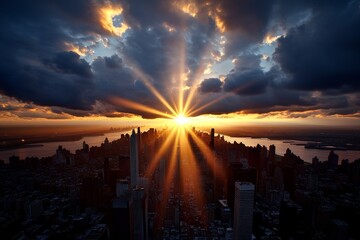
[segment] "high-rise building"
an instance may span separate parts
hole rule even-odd
[[[222,168],[223,162],[222,164],[222,159],[217,157],[217,155],[215,151],[215,131],[213,127],[211,130],[209,146],[210,148],[213,152],[214,160],[213,179],[213,194],[212,198],[213,202],[215,202],[219,199],[223,197],[223,184],[222,179],[219,178],[219,173],[222,172]]]
[[[254,203],[255,189],[255,185],[251,183],[247,182],[240,182],[238,180],[235,184],[234,210],[233,234],[233,240],[252,240],[253,213]]]
[[[215,135],[214,128],[211,129],[211,133],[210,137],[211,137],[209,145],[211,150],[214,150],[215,148],[215,144],[214,140],[215,142],[214,135]]]
[[[117,180],[116,189],[116,198],[112,199],[112,209],[111,213],[112,221],[110,225],[111,230],[113,239],[130,239],[130,207],[129,209],[130,198],[129,185],[128,180],[124,179]]]
[[[339,156],[337,154],[336,155],[332,149],[331,152],[329,154],[328,158],[328,162],[329,168],[334,169],[336,169],[338,166]]]
[[[98,208],[101,204],[102,188],[102,182],[100,178],[93,176],[87,176],[82,178],[82,184],[80,188],[80,193],[79,198],[81,206],[86,207],[94,208]]]
[[[147,239],[147,221],[146,223],[147,217],[146,218],[147,212],[147,203],[146,199],[145,190],[144,188],[133,188],[131,194],[130,207],[131,211],[130,215],[131,223],[131,231],[130,229],[131,235],[131,239],[142,240]]]
[[[145,188],[143,188],[148,186],[147,179],[139,178],[139,167],[140,133],[140,128],[137,128],[138,133],[136,134],[134,129],[132,132],[130,140],[130,188],[131,192],[130,201],[130,233],[131,239],[141,240],[142,239],[147,239],[147,196]]]
[[[279,224],[281,237],[284,239],[290,239],[295,237],[296,235],[296,231],[298,226],[300,207],[297,205],[289,201],[282,201],[280,207]]]
[[[105,184],[109,184],[109,176],[110,170],[109,159],[107,156],[104,160],[103,175],[103,180]]]
[[[138,139],[136,135],[135,130],[133,130],[131,135],[130,142],[130,183],[131,189],[135,188],[136,187],[138,182],[139,169],[138,152]]]
[[[255,185],[257,181],[257,169],[253,168],[243,168],[243,165],[239,163],[233,163],[227,167],[227,173],[226,171],[227,179],[227,202],[229,206],[232,211],[234,210],[234,185],[236,181],[245,182],[249,182]]]
[[[275,154],[276,150],[275,145],[270,145],[269,147],[268,158],[270,162],[276,161],[275,160]]]
[[[345,240],[349,239],[348,236],[348,231],[349,225],[344,221],[340,219],[335,219],[331,221],[331,226],[329,234],[329,239],[334,240]]]

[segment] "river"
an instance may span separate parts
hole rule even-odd
[[[51,142],[37,143],[41,146],[22,148],[0,151],[0,159],[5,160],[5,162],[8,162],[9,157],[15,155],[20,157],[20,159],[24,159],[27,157],[40,157],[38,158],[52,156],[55,154],[56,150],[60,145],[68,150],[73,153],[78,149],[82,148],[83,140],[90,146],[99,146],[103,143],[106,137],[110,142],[120,138],[121,134],[125,133],[129,133],[129,131],[122,131],[120,132],[113,132],[98,136],[86,136],[79,140],[75,141],[67,141]]]
[[[266,138],[261,138],[239,137],[231,137],[225,135],[225,140],[231,142],[235,141],[239,143],[241,142],[247,146],[255,146],[258,144],[266,146],[269,150],[269,146],[273,144],[276,148],[276,154],[280,155],[284,155],[288,147],[293,153],[297,155],[306,162],[312,163],[313,157],[317,156],[321,162],[327,160],[330,150],[316,149],[308,149],[301,145],[295,145],[298,144],[304,144],[308,143],[304,141],[292,140],[273,140]],[[339,164],[342,159],[349,159],[350,162],[360,158],[360,151],[346,150],[340,151],[334,151],[339,157]]]
[[[115,132],[109,133],[99,136],[89,136],[83,137],[81,140],[73,141],[49,142],[39,143],[43,146],[7,150],[5,151],[0,151],[0,159],[4,160],[8,162],[9,157],[15,155],[23,159],[27,157],[44,157],[53,156],[59,145],[60,145],[74,153],[77,149],[81,149],[84,140],[90,146],[100,146],[106,137],[110,141],[119,139],[121,134],[130,133],[130,131],[122,131],[120,132]],[[287,148],[291,149],[293,153],[299,156],[305,161],[311,163],[313,157],[316,156],[322,161],[326,161],[330,150],[308,149],[301,145],[294,145],[297,144],[306,143],[306,142],[290,140],[273,140],[266,138],[235,137],[234,137],[224,135],[226,141],[233,142],[243,143],[247,146],[255,146],[258,144],[268,147],[273,144],[276,148],[276,154],[283,156]],[[349,151],[335,151],[335,153],[339,155],[339,160],[345,159],[349,159],[350,162],[360,158],[360,151]]]

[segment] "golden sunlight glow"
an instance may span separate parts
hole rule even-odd
[[[168,32],[172,32],[176,31],[176,29],[167,23],[165,22],[164,21],[163,26]]]
[[[120,6],[116,6],[110,3],[105,6],[98,9],[99,19],[99,21],[101,25],[105,30],[114,35],[121,36],[130,27],[125,23],[121,23],[121,25],[119,26],[114,26],[113,22],[113,18],[121,14],[123,10]]]
[[[198,11],[198,9],[195,3],[187,1],[183,1],[179,2],[175,2],[175,6],[183,12],[190,15],[190,16],[195,17],[197,15]]]
[[[190,120],[183,115],[182,114],[178,115],[175,119],[175,122],[179,125],[183,125],[189,122],[189,121]]]
[[[92,54],[93,52],[94,51],[89,51],[89,49],[85,47],[77,46],[71,43],[66,42],[63,44],[65,44],[67,51],[71,51],[76,53],[81,56],[84,56],[89,53]]]
[[[226,29],[224,21],[217,15],[216,15],[214,19],[215,21],[215,23],[221,33],[224,33]]]
[[[210,63],[208,64],[207,64],[206,68],[203,73],[203,74],[208,75],[212,73],[212,64]]]
[[[120,106],[126,106],[124,107],[135,109],[144,112],[168,118],[172,118],[172,115],[170,115],[166,113],[164,113],[154,108],[149,107],[145,105],[140,104],[129,100],[118,97],[115,97],[107,99],[114,104]]]
[[[130,63],[135,74],[139,79],[139,80],[143,82],[146,86],[154,95],[172,114],[177,115],[175,110],[174,109],[166,100],[160,93],[153,85],[151,81],[151,78],[138,67],[133,63],[130,62],[132,61],[126,60]],[[158,115],[161,116],[163,116],[163,114]]]
[[[282,37],[282,35],[274,36],[270,34],[266,35],[266,36],[263,41],[263,44],[267,44],[270,45],[274,42],[281,37]]]

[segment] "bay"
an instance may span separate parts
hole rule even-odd
[[[313,158],[316,156],[318,157],[320,161],[326,161],[331,150],[317,149],[310,149],[306,148],[302,145],[296,145],[299,144],[306,144],[306,141],[290,140],[274,140],[266,138],[237,137],[232,137],[224,135],[225,140],[231,143],[235,141],[239,144],[241,142],[247,146],[255,146],[258,144],[262,146],[266,146],[268,150],[270,145],[275,145],[276,150],[276,154],[283,156],[288,148],[296,155],[297,155],[306,162],[311,163]],[[339,163],[344,159],[348,159],[350,163],[355,160],[360,158],[360,151],[348,150],[340,150],[334,151],[339,157]]]
[[[83,144],[84,140],[90,147],[95,146],[99,146],[103,143],[106,137],[110,142],[120,138],[121,134],[125,134],[131,131],[121,131],[119,132],[115,132],[107,133],[103,135],[95,136],[86,136],[79,140],[73,141],[46,142],[42,143],[38,143],[35,145],[41,145],[43,146],[29,147],[23,148],[13,149],[2,151],[0,151],[0,159],[8,162],[9,157],[14,155],[20,157],[20,159],[24,159],[27,157],[47,157],[52,156],[56,153],[56,149],[57,149],[59,145],[73,153],[78,149],[82,149]]]
[[[128,131],[121,131],[119,132],[113,132],[98,136],[86,136],[79,140],[75,141],[46,142],[40,143],[42,146],[14,149],[4,151],[0,151],[0,159],[8,162],[9,157],[15,155],[20,157],[20,159],[24,159],[27,157],[46,157],[54,155],[59,145],[69,150],[74,154],[77,149],[81,149],[84,140],[90,146],[100,146],[107,137],[110,142],[120,138],[121,134],[131,133]],[[226,141],[233,143],[235,140],[238,144],[241,142],[247,146],[255,146],[258,144],[262,146],[266,146],[269,150],[269,145],[275,145],[277,154],[282,156],[288,148],[295,154],[305,161],[311,163],[313,157],[317,156],[320,161],[326,161],[331,150],[315,149],[308,149],[301,145],[296,145],[308,143],[303,141],[287,140],[274,140],[266,138],[236,137],[234,137],[223,135]],[[350,162],[360,158],[360,151],[346,150],[336,151],[334,152],[339,155],[339,162],[343,159],[349,159]]]

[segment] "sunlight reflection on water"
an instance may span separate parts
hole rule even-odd
[[[17,155],[22,159],[33,156],[38,157],[42,157],[53,156],[59,145],[60,145],[74,153],[77,149],[81,149],[84,140],[90,146],[99,146],[103,143],[105,138],[108,138],[109,142],[120,138],[121,134],[131,133],[128,131],[122,131],[120,132],[114,132],[105,134],[101,136],[86,136],[80,140],[74,141],[51,142],[45,143],[41,143],[43,146],[2,151],[0,153],[0,159],[4,160],[8,163],[8,158],[13,155]],[[266,138],[235,137],[234,137],[224,135],[226,141],[233,143],[235,141],[239,143],[241,142],[248,146],[255,146],[258,144],[268,147],[273,144],[276,146],[276,153],[279,155],[283,155],[286,151],[287,147],[291,149],[293,153],[301,157],[305,161],[311,163],[313,157],[316,156],[322,161],[326,161],[330,150],[308,149],[301,145],[294,145],[296,144],[307,143],[303,141],[285,140],[273,140]],[[339,155],[339,160],[345,159],[349,159],[350,162],[360,158],[360,151],[335,151],[335,153]]]

